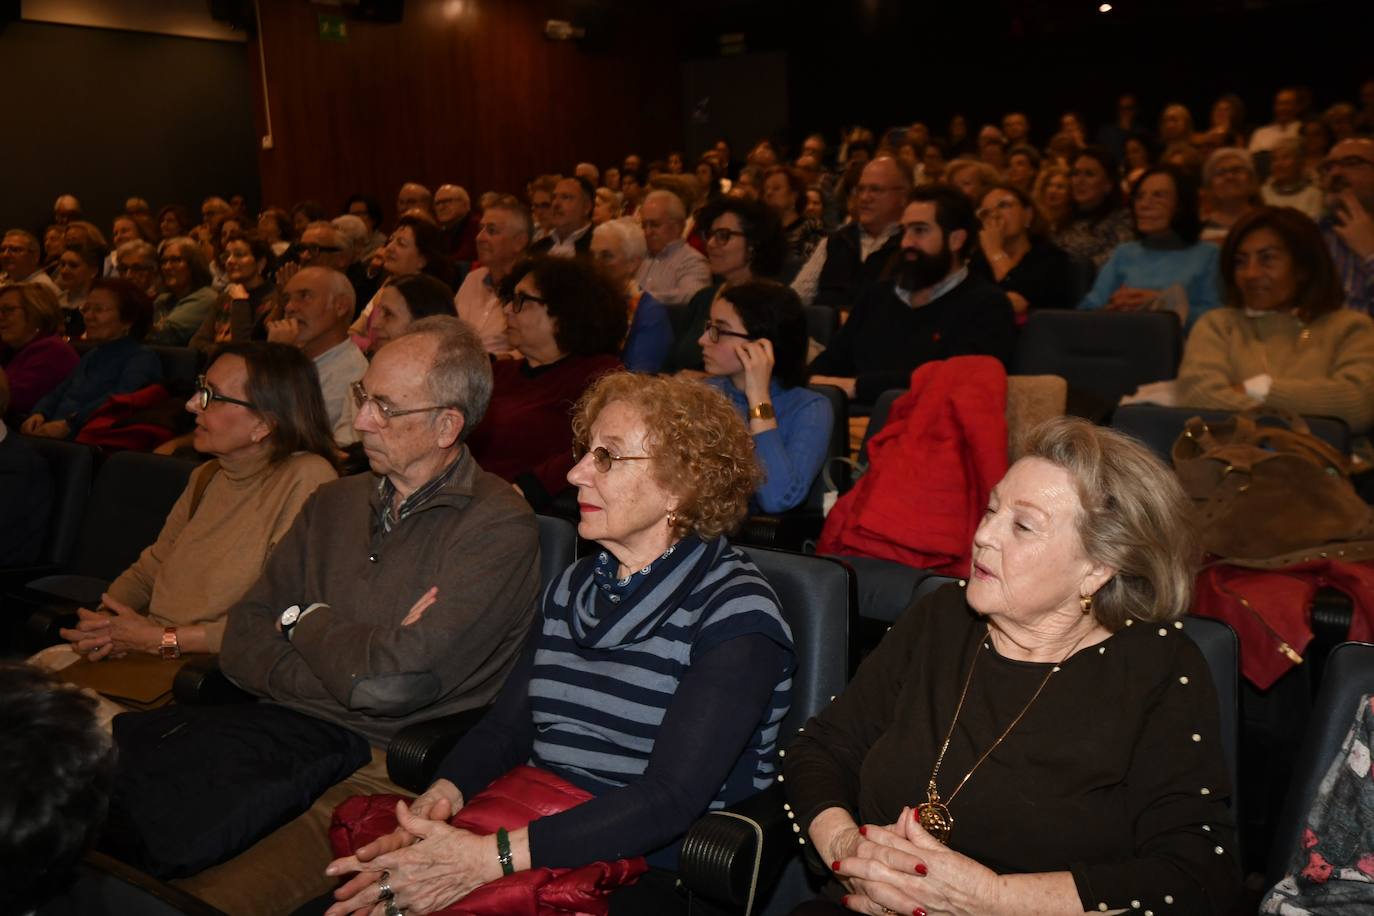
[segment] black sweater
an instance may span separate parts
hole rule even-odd
[[[885,390],[909,388],[911,372],[926,362],[964,355],[991,355],[1008,364],[1012,354],[1015,334],[1012,306],[1004,293],[991,282],[971,274],[959,285],[928,304],[914,309],[896,295],[893,282],[884,282],[872,288],[858,301],[848,320],[810,367],[812,373],[856,379],[856,401],[872,404]]]
[[[1085,912],[1141,906],[1157,913],[1227,914],[1239,875],[1228,777],[1219,735],[1219,708],[1205,659],[1176,625],[1135,622],[1097,645],[1084,647],[1067,660],[1002,744],[983,762],[949,806],[954,822],[949,847],[1000,873],[1072,872]],[[924,802],[927,781],[954,713],[975,652],[982,652],[937,784],[944,798],[1025,705],[1045,676],[1047,665],[1009,660],[990,648],[986,623],[967,608],[962,589],[950,585],[921,601],[900,618],[840,697],[807,725],[784,757],[785,788],[803,831],[817,814],[830,807],[846,808],[859,823],[891,824],[905,806]]]

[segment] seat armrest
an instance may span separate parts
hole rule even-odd
[[[209,706],[256,702],[257,697],[234,684],[220,670],[217,655],[197,655],[187,659],[175,676],[173,683],[173,695],[176,702],[185,705]]]
[[[773,887],[786,864],[800,849],[798,828],[785,805],[786,799],[782,786],[776,784],[734,806],[708,813],[694,823],[684,839],[680,860],[680,876],[688,891],[717,905],[750,913],[759,897]]]
[[[488,707],[479,707],[458,713],[412,724],[400,730],[390,741],[386,755],[388,776],[394,784],[418,793],[425,791],[433,781],[439,765],[461,738],[476,725],[487,712]]]

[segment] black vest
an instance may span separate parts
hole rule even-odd
[[[827,241],[826,258],[820,274],[814,304],[851,308],[871,286],[891,277],[899,257],[901,233],[895,233],[865,260],[861,258],[860,229],[857,223],[851,223],[835,231]]]

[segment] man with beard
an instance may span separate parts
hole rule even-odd
[[[1328,215],[1319,222],[1346,292],[1346,307],[1374,315],[1374,139],[1353,138],[1335,144],[1321,165]]]
[[[967,261],[977,246],[978,225],[972,203],[962,194],[948,185],[933,185],[913,190],[901,219],[901,265],[896,279],[874,286],[861,298],[829,346],[811,363],[812,384],[833,384],[858,403],[871,404],[887,389],[907,389],[912,371],[925,362],[981,353],[1008,363],[1014,346],[1014,322],[1011,302],[999,287],[967,270]]]

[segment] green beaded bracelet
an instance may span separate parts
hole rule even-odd
[[[510,843],[509,834],[505,828],[499,828],[496,832],[496,839],[498,851],[498,858],[504,875],[512,875],[515,871]]]

